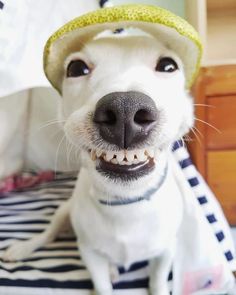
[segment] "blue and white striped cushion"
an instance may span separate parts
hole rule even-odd
[[[226,220],[223,212],[220,206],[212,192],[202,177],[196,169],[192,162],[189,154],[182,141],[179,141],[174,143],[173,150],[173,154],[177,162],[178,162],[187,181],[191,187],[198,202],[202,209],[207,220],[211,225],[212,231],[220,245],[226,259],[232,271],[236,271],[235,251],[233,242],[228,224]]]

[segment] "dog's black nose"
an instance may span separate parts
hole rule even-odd
[[[108,94],[99,100],[96,106],[94,117],[94,122],[97,124],[101,137],[108,142],[114,144],[123,149],[132,148],[145,141],[156,124],[157,120],[158,114],[154,101],[148,96],[139,92],[132,91],[128,92],[116,92]]]

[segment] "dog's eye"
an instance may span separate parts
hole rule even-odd
[[[172,58],[168,57],[163,57],[165,58],[161,58],[158,62],[156,67],[156,71],[161,72],[165,72],[170,73],[175,71],[178,70],[178,66],[177,64]]]
[[[81,60],[74,60],[70,62],[67,68],[67,77],[76,77],[88,75],[90,73],[90,69],[89,68],[85,62]]]

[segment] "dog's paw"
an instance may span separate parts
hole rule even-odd
[[[118,281],[119,279],[119,271],[117,267],[118,266],[112,265],[110,265],[110,274],[111,282],[114,283]]]
[[[21,242],[17,242],[10,246],[5,252],[3,256],[3,260],[11,262],[18,261],[22,260],[28,257],[29,257],[32,252],[32,243],[31,245],[30,241],[19,241]]]
[[[149,295],[170,295],[170,293],[168,289],[169,288],[160,288],[162,289],[158,288],[153,288],[149,289]]]

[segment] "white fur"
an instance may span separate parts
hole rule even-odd
[[[186,133],[193,123],[193,111],[192,102],[185,89],[185,80],[182,62],[176,54],[150,36],[136,36],[127,38],[102,37],[92,41],[85,46],[82,51],[71,54],[65,62],[65,69],[71,60],[76,58],[83,59],[92,69],[91,75],[75,78],[64,77],[62,88],[63,95],[62,104],[62,119],[66,121],[64,128],[68,140],[79,149],[82,166],[72,198],[56,213],[51,225],[44,233],[29,241],[14,245],[5,253],[5,259],[9,260],[22,259],[32,251],[54,238],[60,229],[63,219],[69,216],[75,232],[79,239],[79,246],[81,255],[92,277],[97,295],[112,295],[112,289],[110,274],[110,264],[121,265],[127,268],[135,261],[150,259],[150,291],[152,295],[169,295],[166,280],[173,259],[177,234],[182,216],[182,203],[180,194],[173,178],[170,165],[165,182],[150,200],[127,205],[111,207],[99,204],[100,199],[132,198],[143,193],[154,186],[161,178],[168,161],[168,156],[171,144]],[[111,144],[105,143],[101,140],[95,127],[92,122],[91,117],[94,112],[96,103],[105,95],[117,91],[138,91],[144,93],[153,99],[160,114],[158,128],[145,146],[139,146],[140,149],[151,148],[158,152],[154,171],[144,177],[131,181],[112,180],[101,175],[96,169],[96,162],[91,159],[87,150],[94,149],[117,151],[117,147]],[[179,66],[179,70],[173,73],[161,73],[154,70],[160,56],[174,57]]]

